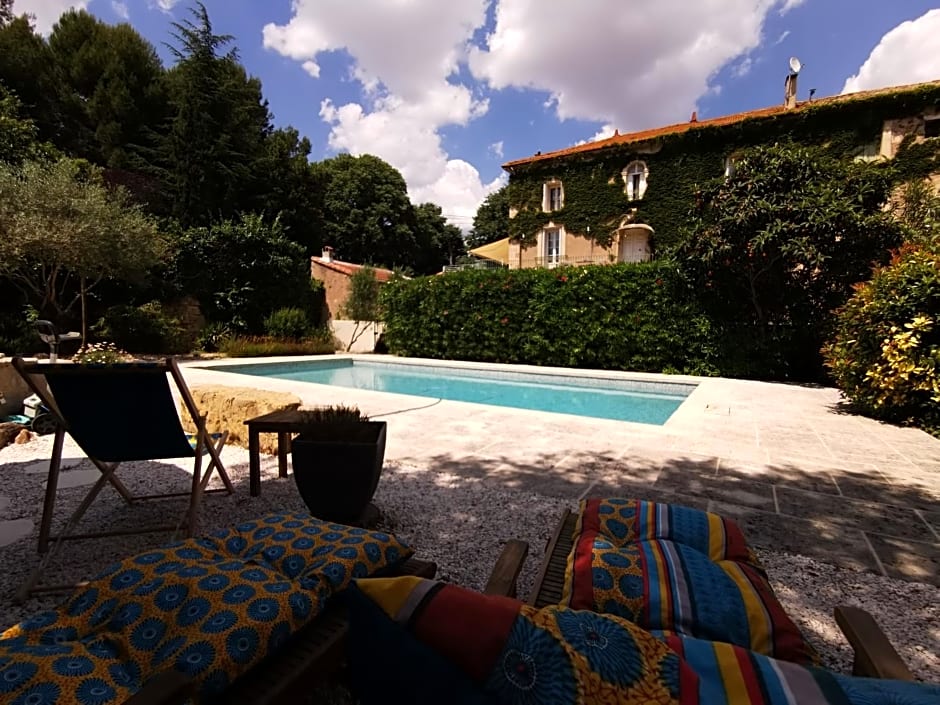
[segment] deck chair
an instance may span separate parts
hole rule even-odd
[[[125,363],[102,365],[27,362],[14,357],[13,366],[32,390],[50,410],[57,424],[50,461],[38,541],[39,554],[46,554],[40,565],[16,596],[21,600],[33,593],[63,590],[74,586],[37,587],[37,582],[56,547],[64,540],[182,530],[188,538],[197,530],[200,503],[213,472],[218,472],[225,487],[207,491],[232,493],[234,489],[221,461],[219,453],[229,434],[209,434],[176,362],[171,358],[156,363]],[[146,500],[185,496],[190,498],[187,512],[178,523],[81,534],[71,532],[104,487],[110,484],[129,505]],[[102,474],[57,536],[51,533],[64,439],[67,432]],[[195,459],[191,488],[187,492],[147,495],[133,495],[116,475],[120,464],[129,461],[186,458]],[[184,431],[167,375],[178,389],[185,412],[192,418],[197,433],[190,435]],[[203,457],[207,453],[210,460],[203,474]],[[53,552],[48,551],[52,540],[55,544]]]

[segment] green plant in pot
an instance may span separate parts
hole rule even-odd
[[[332,406],[299,411],[302,431],[292,442],[293,476],[301,496],[313,515],[321,519],[343,523],[359,523],[374,495],[383,467],[387,425],[386,421],[371,421],[355,407]]]

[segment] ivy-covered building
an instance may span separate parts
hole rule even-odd
[[[700,121],[694,112],[689,122],[628,134],[616,134],[606,139],[508,162],[510,214],[508,265],[512,268],[598,263],[642,261],[677,242],[700,185],[733,172],[736,155],[749,146],[787,142],[819,145],[836,157],[861,160],[891,160],[898,181],[929,177],[940,187],[940,81],[849,94],[799,102],[795,101],[796,75],[789,76],[787,100],[782,105]]]

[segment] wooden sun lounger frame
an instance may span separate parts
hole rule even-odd
[[[291,704],[303,701],[313,686],[340,670],[345,660],[345,643],[348,627],[344,610],[335,604],[294,636],[276,653],[272,654],[238,679],[219,699],[227,705],[258,705]],[[168,671],[150,680],[138,693],[126,701],[124,705],[184,705],[195,692],[192,681],[178,671]],[[507,542],[492,572],[484,593],[514,597],[517,590],[517,580],[528,553],[528,543],[516,540]],[[435,578],[437,568],[435,563],[412,558],[404,563],[396,574]]]
[[[916,679],[871,615],[860,608],[848,606],[836,606],[835,611],[835,620],[854,651],[853,675],[911,681]],[[566,509],[561,520],[550,539],[528,603],[536,608],[560,603],[564,588],[567,559],[573,547],[573,537],[578,515]]]

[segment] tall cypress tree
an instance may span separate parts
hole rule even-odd
[[[234,48],[222,53],[233,40],[231,36],[214,34],[206,7],[199,2],[192,12],[195,21],[188,20],[174,24],[177,45],[169,47],[178,61],[168,74],[170,100],[174,114],[162,145],[163,177],[173,216],[185,226],[200,225],[232,216],[255,199],[258,185],[255,165],[264,155],[264,142],[271,129],[271,117],[258,80],[247,75]]]

